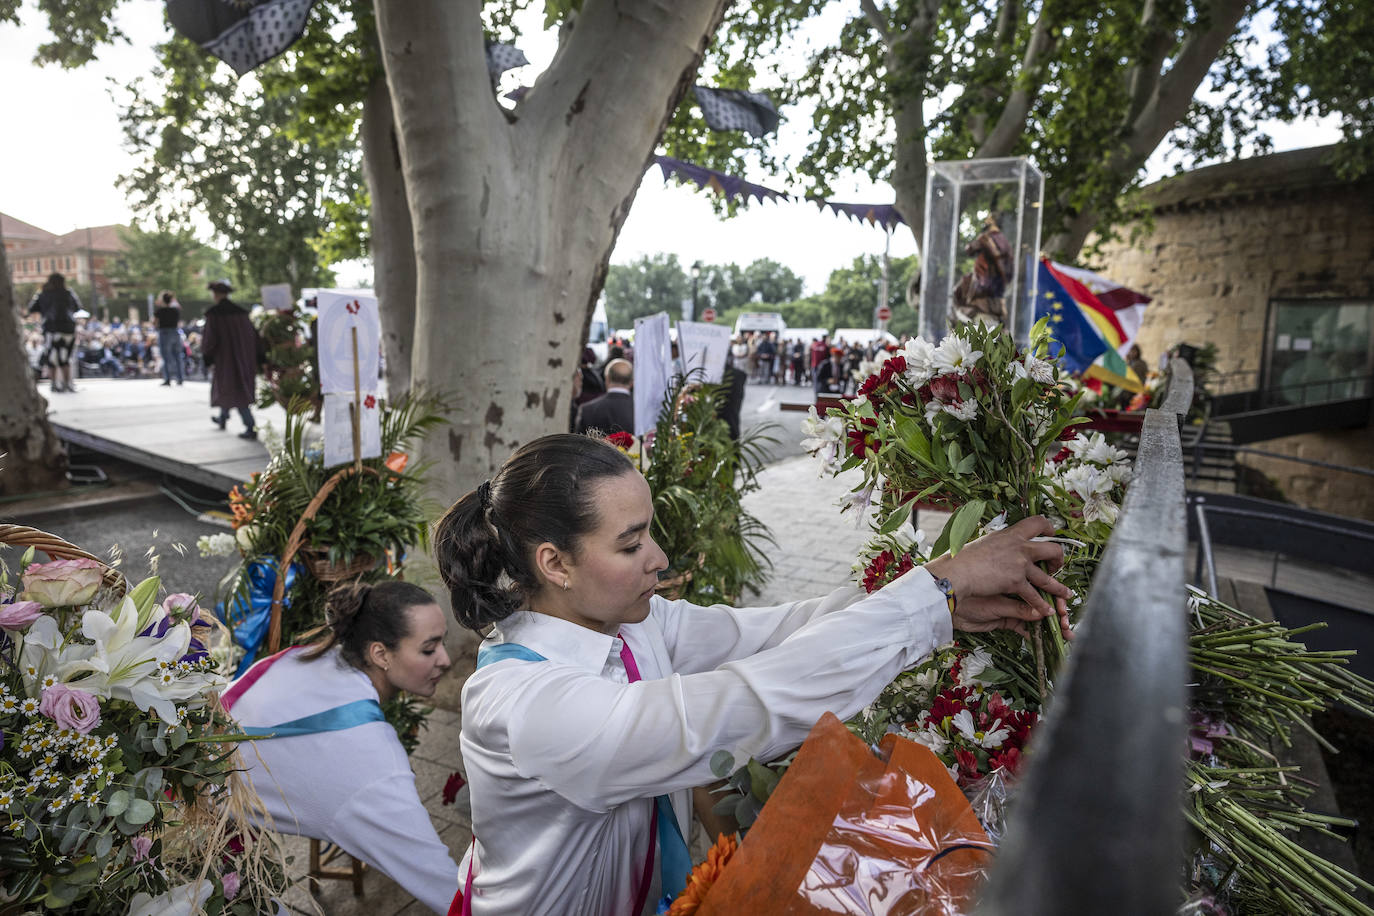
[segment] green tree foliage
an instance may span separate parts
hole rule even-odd
[[[882,280],[882,265],[880,256],[865,255],[855,258],[851,266],[833,271],[823,292],[812,300],[820,307],[824,320],[818,325],[833,329],[839,327],[872,328]],[[916,333],[916,313],[906,302],[903,290],[917,271],[917,259],[915,255],[902,258],[891,258],[889,267],[887,303],[893,312],[887,330],[896,335]]]
[[[611,265],[604,288],[608,318],[613,328],[628,328],[635,318],[666,310],[675,320],[680,314],[681,303],[692,297],[692,278],[674,254],[661,253],[642,257],[627,265]],[[697,284],[697,313],[708,306],[716,309],[718,324],[742,311],[759,309],[799,298],[803,287],[801,276],[778,262],[764,257],[742,267],[734,263],[702,265]]]
[[[1339,114],[1348,139],[1369,142],[1374,7],[1362,0],[970,0],[863,0],[830,42],[815,45],[814,16],[834,4],[823,0],[766,0],[731,7],[706,66],[716,68],[718,84],[766,91],[779,103],[804,101],[811,111],[809,144],[802,156],[784,160],[763,141],[737,133],[711,133],[693,110],[678,110],[665,141],[670,154],[741,175],[755,162],[773,174],[789,174],[800,192],[829,195],[842,175],[855,170],[894,184],[898,204],[920,242],[927,160],[1029,155],[1046,173],[1045,247],[1066,259],[1075,256],[1090,231],[1108,229],[1130,211],[1129,189],[1140,181],[1145,161],[1167,136],[1186,153],[1184,163],[1268,149],[1261,119]],[[810,48],[808,65],[799,79],[761,69],[770,54]],[[1362,168],[1366,154],[1346,157],[1350,170]],[[1210,71],[1216,85],[1211,92],[1196,93]]]
[[[681,302],[691,296],[691,281],[674,254],[659,253],[642,257],[626,265],[613,265],[609,267],[604,287],[605,304],[609,323],[612,328],[622,329],[632,327],[634,319],[666,310],[674,320],[680,315]]]
[[[219,252],[199,242],[189,229],[147,230],[135,226],[120,233],[125,246],[113,276],[115,283],[136,296],[168,289],[187,299],[203,298],[202,294],[207,282],[225,275],[224,258]]]
[[[309,133],[288,130],[309,98],[310,88],[289,78],[286,64],[274,62],[261,67],[261,93],[244,93],[228,72],[190,42],[176,36],[158,48],[161,64],[148,79],[135,80],[122,119],[127,147],[141,162],[122,182],[136,211],[161,223],[183,226],[196,211],[204,215],[222,238],[238,282],[249,289],[265,283],[288,282],[294,287],[329,285],[333,278],[317,248],[334,225],[330,214],[358,199],[362,179],[356,138],[333,118]],[[330,257],[361,255],[358,246],[348,250],[336,240],[327,250]]]

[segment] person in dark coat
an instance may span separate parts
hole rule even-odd
[[[75,391],[72,381],[71,357],[75,344],[76,325],[74,316],[81,306],[74,293],[66,288],[64,275],[54,272],[49,277],[43,288],[30,304],[29,313],[40,313],[43,319],[44,348],[39,364],[49,367],[52,381],[51,390],[55,393]]]
[[[634,434],[634,403],[631,390],[633,382],[633,365],[624,359],[610,361],[605,368],[606,394],[580,405],[574,431],[580,434],[592,429],[608,434],[621,431]]]
[[[221,410],[211,420],[222,430],[226,428],[230,408],[237,409],[246,429],[238,437],[249,440],[257,439],[254,419],[250,408],[254,400],[256,375],[261,353],[259,337],[247,311],[228,298],[232,288],[227,278],[208,284],[215,303],[205,314],[205,328],[202,343],[202,356],[207,367],[212,367],[211,404]]]
[[[824,394],[832,394],[844,395],[849,381],[850,375],[844,361],[844,351],[839,347],[831,347],[829,360],[821,364],[815,373],[814,382],[814,390],[817,395]]]

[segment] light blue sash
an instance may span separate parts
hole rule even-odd
[[[346,729],[372,722],[386,721],[380,703],[372,699],[361,699],[307,716],[268,727],[244,727],[240,731],[251,736],[282,737],[299,736]]]
[[[686,880],[692,869],[689,852],[668,795],[664,794],[654,797],[659,848],[661,854],[660,869],[661,885],[669,901],[681,895],[685,888]],[[513,643],[503,643],[480,647],[476,664],[477,668],[503,660],[516,659],[532,662],[538,662],[548,660],[525,646]]]

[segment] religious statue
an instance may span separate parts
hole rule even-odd
[[[965,254],[974,256],[973,270],[961,278],[954,291],[953,318],[965,321],[980,319],[990,322],[1003,322],[1006,318],[1005,295],[1007,284],[1013,268],[1011,246],[990,215],[985,221],[985,228],[965,249]]]

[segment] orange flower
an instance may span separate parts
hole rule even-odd
[[[668,912],[668,916],[694,916],[712,886],[718,879],[738,847],[736,836],[721,834],[709,852],[706,859],[694,868],[681,895],[674,900]]]
[[[386,467],[396,474],[403,473],[408,462],[408,454],[400,452],[391,452],[384,463]]]
[[[253,511],[248,499],[240,490],[238,486],[234,486],[229,493],[229,505],[233,515],[232,527],[236,530],[252,521]]]

